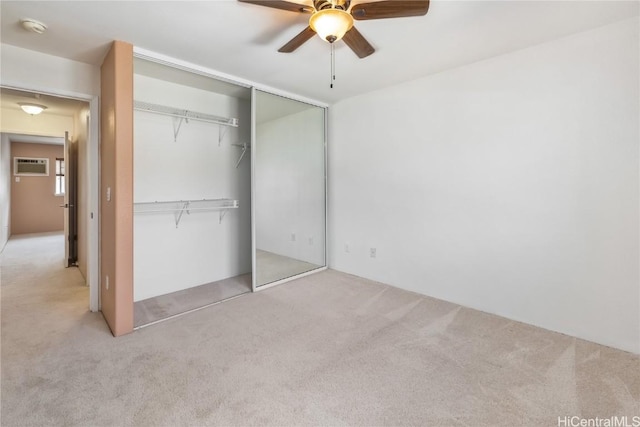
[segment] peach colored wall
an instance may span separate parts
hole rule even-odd
[[[11,150],[11,235],[20,234],[59,231],[64,230],[64,210],[59,206],[65,202],[63,196],[55,196],[55,159],[64,157],[64,146],[58,145],[23,143],[12,142]],[[13,157],[44,157],[49,158],[49,176],[26,176],[14,177],[13,172]],[[20,182],[16,182],[16,178],[20,178]]]
[[[115,41],[103,62],[101,69],[101,181],[100,185],[101,233],[101,272],[100,289],[103,314],[113,334],[117,336],[131,332],[133,328],[133,46],[125,42]],[[107,190],[110,189],[111,199],[107,200]],[[106,276],[109,276],[109,288],[106,287]]]

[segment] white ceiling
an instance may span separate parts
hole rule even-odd
[[[31,143],[39,144],[60,145],[64,145],[64,138],[62,137],[35,136],[33,135],[17,134],[9,133],[8,136],[10,142]]]
[[[52,114],[64,116],[73,116],[83,108],[88,107],[88,103],[83,101],[72,99],[58,97],[45,94],[39,94],[6,88],[0,88],[0,108],[5,109],[21,110],[18,103],[33,103],[46,106],[48,108],[41,114]]]
[[[117,39],[129,42],[135,46],[324,102],[331,103],[355,95],[534,45],[638,15],[639,3],[635,1],[433,1],[427,16],[356,22],[356,26],[377,50],[372,56],[360,60],[340,41],[336,46],[336,81],[334,89],[329,89],[330,65],[329,45],[316,36],[292,54],[277,53],[277,49],[307,26],[308,16],[238,2],[234,0],[193,1],[0,1],[1,22],[1,41],[5,43],[93,64],[99,65],[111,40]],[[18,21],[25,16],[47,23],[48,31],[42,35],[25,32]],[[311,0],[296,0],[309,5]]]

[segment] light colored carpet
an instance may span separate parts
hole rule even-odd
[[[144,325],[182,313],[243,294],[251,291],[251,274],[245,274],[237,276],[171,293],[139,301],[134,303],[134,326],[137,327]]]
[[[320,268],[322,266],[276,254],[271,252],[258,249],[256,259],[256,266],[257,286],[261,286],[267,284],[303,273]]]
[[[204,306],[246,293],[251,291],[251,274],[246,274],[202,285],[140,301],[134,303],[134,326],[138,327]],[[321,266],[262,250],[257,250],[257,286],[260,286],[316,269]]]
[[[2,339],[1,422],[2,426],[43,425],[119,426],[126,425],[167,426],[192,425],[289,425],[558,426],[558,416],[604,417],[640,415],[640,360],[637,356],[329,270],[170,320],[117,339],[111,336],[100,315],[87,312],[88,295],[75,269],[64,269],[48,252],[63,242],[51,243],[46,236],[43,243],[12,239],[2,255]]]

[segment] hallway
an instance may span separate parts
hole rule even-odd
[[[72,355],[80,356],[89,336],[96,334],[110,340],[111,335],[100,313],[90,313],[89,308],[89,288],[84,285],[84,280],[77,268],[64,268],[64,235],[58,232],[50,233],[18,235],[10,239],[0,256],[2,395],[2,425],[12,418],[6,416],[17,410],[26,412],[33,411],[35,402],[41,404],[54,397],[53,390],[46,391],[47,373],[54,369],[78,369],[81,365],[60,366],[61,359],[73,360]],[[39,424],[47,423],[45,419],[38,419]],[[54,393],[63,394],[63,387]],[[8,411],[7,405],[13,409]]]
[[[89,288],[84,285],[84,279],[77,268],[63,268],[64,250],[64,236],[61,232],[19,235],[11,237],[0,257],[0,282],[2,294],[2,342],[10,340],[33,341],[33,345],[46,341],[62,339],[66,331],[87,325],[92,317],[97,322],[103,322],[100,313],[89,313]],[[3,348],[3,365],[12,355]]]

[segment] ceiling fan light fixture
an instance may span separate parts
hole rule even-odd
[[[47,107],[43,105],[30,103],[18,103],[18,104],[25,113],[32,115],[37,115],[41,113],[46,109],[47,109]]]
[[[309,26],[324,40],[330,43],[340,40],[353,26],[353,17],[347,12],[340,9],[330,8],[317,11],[311,17],[309,21]]]

